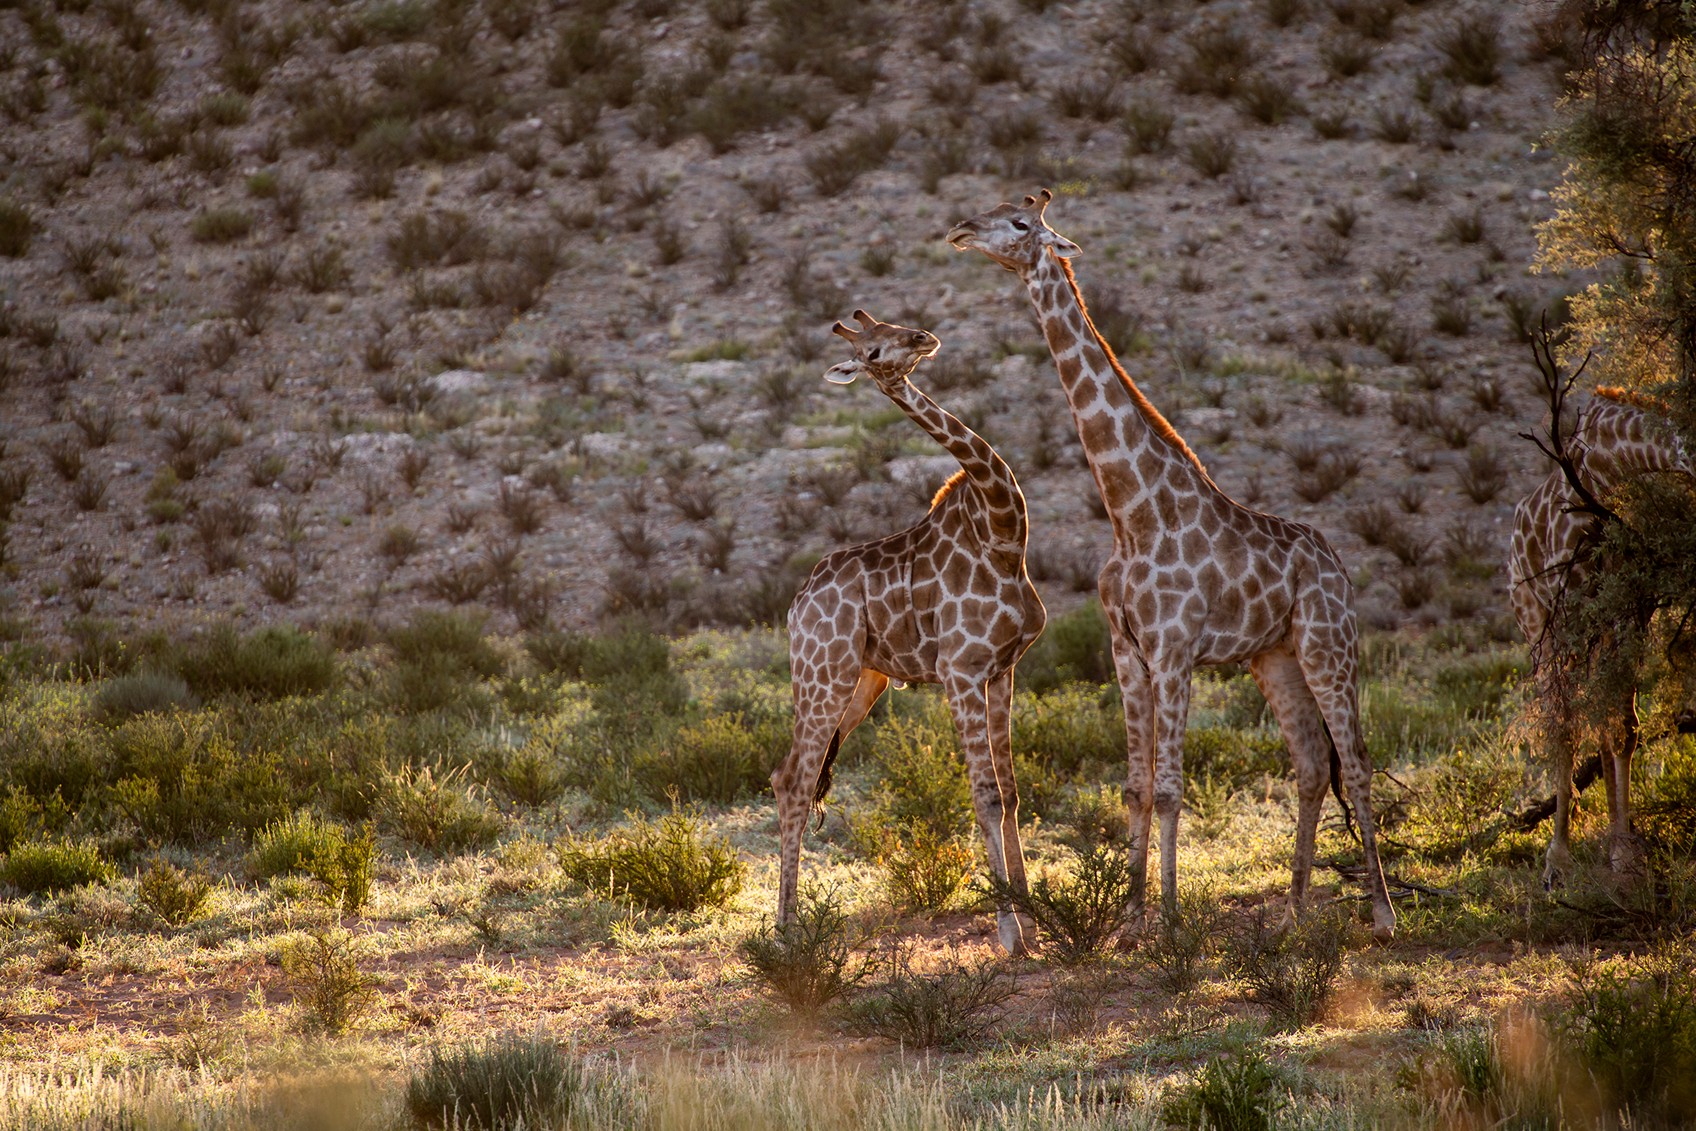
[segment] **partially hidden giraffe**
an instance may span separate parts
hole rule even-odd
[[[937,492],[925,517],[891,536],[834,551],[819,562],[791,605],[788,622],[794,713],[793,749],[771,776],[782,836],[778,922],[787,922],[796,904],[801,842],[810,811],[823,800],[839,745],[864,718],[891,681],[941,684],[956,724],[977,818],[994,872],[1017,892],[1026,888],[1011,748],[1011,705],[1014,665],[1045,627],[1046,611],[1024,568],[1028,525],[1025,499],[1009,467],[988,443],[916,388],[909,379],[918,364],[938,351],[939,339],[924,330],[883,323],[857,309],[858,331],[837,322],[832,330],[852,344],[855,357],[828,370],[826,379],[843,385],[866,373],[892,402],[943,446],[962,466]],[[1007,905],[998,908],[998,938],[1011,955],[1027,951],[1029,926]]]
[[[1372,771],[1361,732],[1357,688],[1357,631],[1351,583],[1338,556],[1319,530],[1239,505],[1218,488],[1190,448],[1127,375],[1089,318],[1068,260],[1082,250],[1046,225],[1044,212],[1053,195],[1046,190],[1019,205],[1001,204],[955,226],[946,237],[956,249],[976,249],[1023,279],[1054,360],[1094,479],[1113,527],[1114,547],[1098,579],[1124,705],[1129,757],[1126,792],[1133,871],[1133,911],[1144,907],[1152,814],[1159,813],[1162,901],[1168,915],[1176,908],[1176,848],[1183,787],[1182,750],[1194,666],[1245,662],[1265,695],[1291,753],[1299,799],[1289,914],[1295,917],[1305,904],[1324,794],[1336,766],[1358,824],[1376,939],[1389,940],[1396,923],[1377,853],[1370,790]]]
[[[1594,516],[1584,511],[1564,472],[1557,467],[1515,507],[1508,566],[1511,608],[1531,650],[1536,697],[1545,725],[1543,731],[1556,772],[1556,810],[1543,873],[1544,887],[1554,888],[1571,869],[1570,830],[1576,726],[1567,709],[1571,688],[1565,685],[1576,669],[1574,658],[1562,654],[1556,617],[1569,591],[1580,593],[1596,565],[1590,557]],[[1567,442],[1574,468],[1587,491],[1604,503],[1627,479],[1657,473],[1693,473],[1692,463],[1668,425],[1636,404],[1621,390],[1601,388],[1573,421]],[[1639,738],[1635,695],[1628,694],[1608,705],[1595,731],[1610,815],[1607,856],[1612,871],[1629,872],[1637,864],[1641,846],[1631,824],[1629,800],[1630,764]]]

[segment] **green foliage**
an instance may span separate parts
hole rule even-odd
[[[749,726],[740,714],[716,715],[682,726],[659,748],[639,752],[633,770],[635,779],[648,795],[658,798],[676,795],[680,800],[727,804],[765,791],[773,769],[789,749],[789,731],[777,720],[768,720]]]
[[[1168,1123],[1187,1129],[1206,1129],[1210,1131],[1269,1131],[1277,1125],[1280,1112],[1288,1103],[1288,1094],[1276,1070],[1260,1051],[1251,1049],[1210,1059],[1193,1081],[1177,1090],[1177,1094],[1167,1102],[1165,1113]]]
[[[1034,693],[1043,694],[1071,682],[1094,684],[1116,684],[1108,625],[1099,601],[1092,599],[1088,604],[1069,614],[1050,620],[1043,634],[1021,659],[1017,672],[1019,686]]]
[[[357,914],[367,902],[374,878],[376,854],[374,830],[368,822],[358,835],[350,835],[342,826],[322,820],[309,811],[303,810],[267,826],[255,839],[248,872],[260,880],[288,873],[310,875],[322,885],[326,898],[340,906],[344,915]]]
[[[114,870],[103,858],[97,846],[87,842],[66,841],[33,841],[14,845],[0,862],[0,883],[13,887],[26,894],[52,893],[90,883],[107,883],[113,878]]]
[[[288,809],[288,785],[273,751],[239,751],[208,715],[144,715],[118,727],[110,736],[110,763],[103,768],[113,805],[147,837],[178,843],[195,843],[235,831],[252,832],[281,816]]]
[[[1076,685],[1060,688],[1042,696],[1018,696],[1013,714],[1012,750],[1057,774],[1072,776],[1084,768],[1121,767],[1126,759],[1125,728],[1118,698],[1110,689]]]
[[[795,913],[787,923],[778,925],[768,921],[740,944],[739,951],[757,983],[799,1015],[810,1017],[860,984],[872,970],[870,958],[852,959],[857,941],[836,890],[807,887],[800,892]]]
[[[154,861],[138,880],[137,894],[140,905],[169,927],[184,927],[202,915],[211,890],[209,880],[196,873],[185,873],[163,858]]]
[[[1633,1124],[1678,1126],[1696,1117],[1696,957],[1688,948],[1666,947],[1640,963],[1619,962],[1582,967],[1578,972],[1571,1013],[1556,1020],[1565,1044],[1578,1055],[1611,1111],[1630,1112]]]
[[[195,708],[200,701],[181,677],[171,673],[146,671],[109,680],[101,684],[91,700],[92,713],[106,723],[117,723],[146,713],[167,713]]]
[[[974,820],[968,782],[954,753],[955,736],[941,698],[926,699],[926,712],[915,718],[894,718],[877,728],[874,756],[879,772],[873,795],[872,828],[885,830],[927,828],[941,839],[968,831]]]
[[[1029,890],[1021,893],[992,873],[989,888],[998,902],[1005,901],[1034,922],[1043,955],[1067,966],[1095,959],[1123,924],[1132,892],[1132,864],[1126,849],[1104,844],[1080,850],[1070,849],[1072,872],[1070,878],[1046,871],[1029,883]]]
[[[1690,845],[1696,844],[1696,740],[1688,736],[1679,736],[1658,746],[1654,753],[1659,756],[1660,768],[1651,780],[1645,793],[1634,797],[1634,816],[1644,837],[1652,843],[1661,845],[1673,852],[1687,851]]]
[[[914,970],[907,955],[897,955],[888,976],[870,995],[854,1004],[850,1017],[855,1028],[915,1048],[961,1048],[982,1038],[995,1028],[1004,1015],[1002,1007],[1017,991],[1017,984],[1011,973],[997,964],[985,963],[976,967],[954,966],[927,973]]]
[[[572,1107],[584,1085],[581,1069],[560,1050],[558,1044],[538,1033],[529,1036],[507,1033],[448,1049],[432,1048],[428,1063],[413,1073],[406,1084],[406,1106],[415,1127],[478,1131],[515,1131],[519,1128],[564,1126],[571,1121]]]
[[[1183,741],[1185,775],[1194,778],[1210,778],[1228,782],[1235,788],[1241,788],[1259,780],[1264,775],[1281,776],[1287,763],[1287,757],[1281,735],[1276,731],[1249,731],[1223,727],[1191,727],[1186,729]]]
[[[505,672],[505,659],[486,638],[483,617],[473,614],[422,609],[407,625],[391,630],[386,638],[395,660],[386,676],[385,693],[390,704],[407,713],[416,714],[481,702],[480,680],[493,678]]]
[[[953,906],[969,883],[976,867],[975,853],[965,837],[958,834],[942,834],[922,823],[911,823],[884,832],[879,858],[889,895],[896,905],[908,910],[929,913],[944,911]]]
[[[677,808],[654,822],[640,817],[595,843],[571,837],[556,847],[562,870],[576,882],[615,898],[627,898],[642,906],[659,911],[693,911],[708,906],[723,907],[741,891],[745,868],[728,841],[707,837],[699,817]]]
[[[1183,992],[1193,988],[1202,973],[1209,955],[1216,949],[1226,913],[1221,897],[1212,886],[1192,881],[1180,888],[1175,913],[1163,914],[1158,925],[1144,940],[1142,954],[1158,972],[1161,982],[1174,991]]]
[[[245,635],[227,622],[194,639],[179,644],[167,657],[169,664],[193,693],[208,697],[239,695],[257,699],[271,699],[320,693],[334,685],[337,675],[333,652],[326,644],[292,627],[268,627]]]
[[[500,817],[481,799],[477,786],[464,781],[468,769],[464,766],[439,775],[429,766],[416,769],[407,766],[387,779],[378,802],[382,819],[395,834],[422,848],[439,853],[455,853],[492,844],[504,826]]]
[[[1290,1029],[1302,1028],[1319,1020],[1328,1006],[1345,963],[1346,919],[1334,909],[1308,912],[1300,921],[1284,930],[1268,925],[1263,916],[1250,920],[1232,939],[1230,962],[1235,974],[1247,985],[1256,1000],[1267,1006],[1279,1027]]]
[[[4,797],[0,799],[0,853],[8,852],[16,844],[43,838],[48,832],[56,832],[63,826],[69,815],[64,803],[56,791],[44,802],[17,783],[8,786]]]
[[[282,964],[296,1002],[300,1007],[303,1028],[309,1032],[340,1034],[354,1025],[376,995],[376,979],[359,968],[362,947],[356,938],[345,930],[318,932],[296,940],[283,951]]]

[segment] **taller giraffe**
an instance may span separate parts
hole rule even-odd
[[[1563,471],[1557,468],[1515,507],[1509,558],[1510,602],[1520,628],[1530,646],[1537,701],[1548,714],[1545,733],[1556,771],[1556,809],[1543,875],[1544,886],[1552,888],[1571,870],[1570,829],[1575,739],[1573,721],[1564,709],[1571,690],[1561,685],[1576,669],[1573,658],[1563,654],[1553,622],[1570,585],[1582,586],[1593,570],[1589,557],[1594,519],[1580,508],[1580,500]],[[1694,471],[1670,427],[1627,401],[1619,390],[1599,389],[1595,398],[1578,414],[1568,440],[1576,472],[1590,494],[1604,500],[1630,478],[1648,474]],[[1640,849],[1631,823],[1629,800],[1630,763],[1639,739],[1635,695],[1626,695],[1611,704],[1596,734],[1609,809],[1608,859],[1611,870],[1624,873],[1634,866]]]
[[[830,768],[841,742],[863,719],[892,680],[942,684],[957,727],[976,813],[992,869],[1017,892],[1026,886],[1011,749],[1013,666],[1040,634],[1047,614],[1024,568],[1028,526],[1025,499],[1009,467],[988,443],[912,385],[909,377],[941,344],[927,331],[886,324],[857,309],[858,332],[838,322],[833,331],[853,344],[855,357],[828,370],[826,379],[843,385],[866,373],[886,396],[958,460],[962,468],[939,489],[927,514],[913,526],[884,538],[836,551],[820,561],[792,604],[788,625],[795,721],[792,751],[771,775],[782,837],[778,922],[786,922],[796,903],[800,848],[809,811],[829,790]],[[1025,953],[1027,927],[1008,905],[998,908],[999,941],[1010,954]]]
[[[1057,368],[1089,465],[1114,530],[1114,549],[1098,578],[1125,710],[1129,758],[1127,785],[1135,908],[1144,903],[1152,813],[1160,814],[1162,898],[1168,914],[1176,907],[1176,847],[1183,786],[1182,751],[1193,668],[1198,664],[1246,663],[1278,720],[1295,769],[1300,797],[1289,909],[1299,914],[1309,886],[1317,823],[1335,759],[1357,819],[1373,904],[1374,936],[1387,941],[1396,925],[1378,858],[1370,796],[1371,767],[1360,730],[1357,694],[1357,634],[1351,584],[1339,558],[1319,530],[1243,507],[1219,490],[1192,451],[1125,373],[1090,319],[1067,260],[1082,250],[1047,226],[1043,215],[1052,195],[1046,190],[1018,206],[1003,203],[955,226],[946,238],[957,249],[976,249],[1023,279]]]

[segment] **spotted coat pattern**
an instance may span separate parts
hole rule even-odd
[[[956,724],[978,821],[993,870],[1019,891],[1026,883],[1017,819],[1018,798],[1011,749],[1011,705],[1014,665],[1043,630],[1046,612],[1026,572],[1024,559],[1028,528],[1025,499],[1009,467],[988,443],[916,388],[909,379],[919,362],[935,353],[940,343],[927,332],[879,322],[859,310],[860,331],[834,327],[853,344],[855,359],[834,367],[826,377],[841,384],[868,374],[887,397],[958,460],[962,468],[939,490],[928,513],[915,525],[890,536],[835,551],[819,562],[791,605],[788,624],[795,725],[792,750],[772,774],[781,834],[779,921],[785,922],[795,909],[801,844],[810,808],[828,784],[828,766],[842,740],[861,722],[891,681],[942,684]],[[998,910],[999,939],[1010,953],[1025,952],[1029,925],[1004,906]]]
[[[1045,225],[1048,192],[1019,206],[1003,204],[956,226],[947,237],[958,248],[976,248],[1024,280],[1071,408],[1076,428],[1114,532],[1114,548],[1098,579],[1125,710],[1129,761],[1126,789],[1137,907],[1144,899],[1152,814],[1160,815],[1162,898],[1168,913],[1175,909],[1177,832],[1182,795],[1182,748],[1193,668],[1198,664],[1246,663],[1273,711],[1291,753],[1300,796],[1289,910],[1299,914],[1308,890],[1316,830],[1335,755],[1359,828],[1374,908],[1374,934],[1388,939],[1395,923],[1377,854],[1369,790],[1372,771],[1360,730],[1357,694],[1357,633],[1351,583],[1335,551],[1315,528],[1243,507],[1219,490],[1194,454],[1120,367],[1088,316],[1067,260],[1081,249]]]
[[[1575,745],[1574,721],[1560,711],[1565,673],[1572,669],[1557,647],[1549,626],[1567,586],[1582,582],[1592,567],[1585,554],[1594,517],[1578,509],[1579,499],[1563,472],[1557,467],[1515,507],[1509,558],[1510,602],[1520,628],[1530,645],[1538,702],[1550,707],[1544,737],[1556,771],[1556,810],[1543,875],[1545,886],[1553,887],[1571,870],[1570,823]],[[1692,466],[1668,428],[1649,413],[1611,397],[1608,390],[1603,390],[1578,413],[1568,443],[1576,470],[1590,494],[1605,502],[1628,478],[1652,473],[1692,472]],[[1631,824],[1629,801],[1630,763],[1639,738],[1635,696],[1627,695],[1610,707],[1597,735],[1610,815],[1608,862],[1615,871],[1629,871],[1639,859],[1640,845]]]

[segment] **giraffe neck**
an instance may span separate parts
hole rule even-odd
[[[989,443],[936,403],[908,380],[904,378],[883,390],[893,403],[939,443],[958,461],[968,480],[986,503],[991,540],[998,548],[1015,547],[1022,553],[1028,536],[1027,514],[1024,497],[1010,468]]]
[[[1596,400],[1588,407],[1578,431],[1578,437],[1585,446],[1584,469],[1604,486],[1613,486],[1626,475],[1690,469],[1690,462],[1670,429],[1638,408],[1608,400]]]
[[[1117,363],[1091,321],[1068,263],[1047,251],[1023,278],[1054,360],[1083,447],[1118,540],[1123,544],[1145,544],[1161,525],[1161,515],[1155,508],[1156,496],[1169,492],[1175,496],[1220,493],[1193,452]]]

